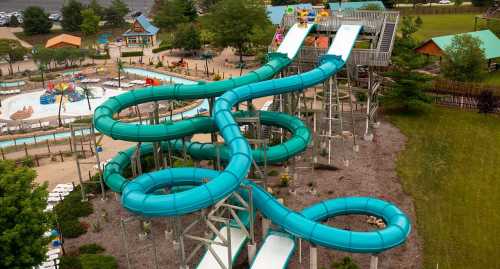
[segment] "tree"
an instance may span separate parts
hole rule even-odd
[[[121,85],[121,74],[124,68],[124,64],[122,60],[120,59],[122,58],[118,58],[117,61],[118,80],[118,86],[120,89]]]
[[[67,4],[63,6],[62,11],[63,20],[61,21],[61,25],[63,29],[63,30],[73,32],[79,31],[80,30],[80,26],[83,22],[83,18],[81,13],[83,9],[83,7],[81,3],[75,0],[70,0]]]
[[[105,11],[105,19],[107,24],[112,26],[115,27],[119,27],[125,24],[125,20],[124,18],[130,11],[127,5],[121,0],[113,0],[111,4]]]
[[[177,25],[182,23],[193,22],[197,17],[197,13],[196,9],[192,0],[164,0],[161,4],[158,12],[154,18],[155,24],[162,28],[165,28],[170,30],[175,29]]]
[[[446,78],[459,81],[479,81],[484,78],[485,70],[487,62],[485,56],[484,50],[481,46],[482,41],[467,34],[458,35],[453,38],[451,45],[445,49],[445,56],[441,66],[441,71]]]
[[[220,0],[198,0],[197,2],[199,7],[203,13],[204,13],[208,12],[211,8],[213,6]]]
[[[186,51],[191,51],[202,48],[201,47],[200,33],[192,23],[186,23],[179,25],[174,35],[173,46],[175,48],[180,48]]]
[[[273,6],[280,5],[285,5],[296,4],[299,2],[296,0],[272,0],[271,3],[271,5],[275,5]]]
[[[33,182],[36,176],[35,171],[26,167],[17,167],[13,162],[7,161],[0,161],[0,204],[0,246],[0,268],[31,268],[37,266],[46,258],[45,256],[49,239],[44,237],[43,234],[50,229],[50,222],[49,215],[43,212],[47,204],[47,184],[38,185]]]
[[[23,15],[24,16],[23,21],[23,30],[26,35],[43,34],[49,33],[52,27],[52,23],[49,19],[47,14],[40,7],[34,6],[30,6],[24,10]]]
[[[472,5],[477,6],[490,6],[493,2],[493,0],[472,0]]]
[[[83,22],[80,26],[82,32],[86,35],[96,34],[98,32],[99,28],[100,16],[96,15],[94,10],[90,8],[83,10],[81,14],[83,18]]]
[[[17,16],[13,15],[10,18],[10,20],[8,26],[11,27],[18,27],[20,24],[18,19]]]
[[[421,112],[426,110],[431,102],[431,99],[424,92],[430,87],[429,82],[430,81],[428,77],[419,73],[412,71],[396,71],[391,74],[391,78],[395,81],[390,89],[384,95],[381,99],[383,106],[389,109],[398,110],[404,112]]]
[[[91,0],[91,1],[88,6],[88,8],[93,10],[95,14],[96,15],[102,18],[105,14],[104,12],[104,8],[101,6],[97,0]]]
[[[202,17],[203,23],[210,32],[214,33],[214,42],[216,46],[223,47],[231,46],[238,49],[240,57],[240,63],[243,63],[243,48],[250,43],[255,30],[259,27],[267,25],[269,23],[266,12],[260,1],[256,0],[220,0],[212,9],[210,13]]]
[[[492,113],[496,111],[500,104],[499,98],[494,95],[493,91],[489,90],[485,90],[480,93],[480,94],[478,98],[478,104],[477,104],[479,111],[479,113],[484,113],[484,114],[488,113]]]
[[[18,61],[23,60],[23,59],[27,52],[27,49],[22,46],[18,40],[6,39],[0,39],[0,59],[2,59],[6,61],[9,65],[9,74],[12,75],[13,73],[13,64]]]
[[[462,0],[454,0],[454,5],[457,6],[461,6],[462,5],[464,1]]]

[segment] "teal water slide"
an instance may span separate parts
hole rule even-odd
[[[308,72],[284,78],[263,81],[291,61],[290,54],[272,54],[270,63],[264,66],[262,72],[269,76],[258,75],[256,71],[243,81],[237,79],[189,87],[179,85],[154,87],[131,92],[109,100],[96,110],[94,122],[98,130],[116,139],[145,142],[162,141],[162,148],[182,149],[184,146],[195,159],[214,159],[216,149],[210,144],[184,142],[174,139],[198,133],[206,133],[218,130],[225,142],[225,147],[221,149],[221,156],[227,163],[225,170],[221,171],[199,168],[175,168],[146,173],[130,181],[120,174],[130,163],[130,159],[135,148],[122,152],[106,166],[104,174],[105,183],[113,190],[122,193],[122,202],[125,208],[138,214],[154,217],[184,215],[209,207],[245,185],[252,188],[254,206],[267,218],[288,233],[318,245],[337,250],[361,253],[378,253],[402,244],[410,234],[411,226],[408,217],[393,204],[375,198],[365,197],[347,197],[323,201],[298,212],[289,209],[281,204],[269,193],[245,178],[249,170],[252,160],[262,161],[263,151],[251,150],[234,117],[244,117],[247,112],[231,112],[237,103],[252,99],[303,90],[327,80],[344,66],[362,26],[354,25],[341,25],[328,51],[320,60],[320,66]],[[215,102],[213,117],[197,117],[179,122],[154,125],[132,125],[113,120],[112,115],[127,107],[146,102],[175,98],[184,99],[205,97],[221,95]],[[266,154],[269,163],[283,161],[305,150],[311,139],[311,133],[301,120],[286,114],[274,112],[260,112],[262,123],[284,128],[292,133],[292,137],[282,144],[268,148]],[[348,231],[325,225],[321,222],[331,217],[349,214],[375,215],[383,219],[387,225],[384,229],[367,232]],[[186,191],[169,194],[153,194],[157,189],[183,185],[197,186]],[[152,152],[152,144],[143,144],[140,149],[142,155]],[[293,36],[288,33],[284,43]],[[304,38],[295,39],[295,43],[302,42]]]

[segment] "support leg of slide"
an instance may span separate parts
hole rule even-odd
[[[270,220],[263,217],[262,218],[262,235],[265,236],[269,230],[271,224]]]
[[[310,269],[317,269],[317,247],[313,245],[311,245],[310,248]]]
[[[377,269],[378,267],[378,256],[376,255],[371,255],[370,262],[370,269]]]
[[[257,249],[257,247],[255,243],[253,244],[249,243],[247,247],[248,251],[248,260],[249,264],[251,264],[255,257]]]

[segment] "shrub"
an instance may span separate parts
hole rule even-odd
[[[213,80],[216,81],[218,81],[222,79],[223,78],[219,75],[221,74],[216,74],[213,76]]]
[[[478,103],[477,105],[480,113],[491,113],[495,112],[497,106],[497,102],[496,98],[493,94],[493,92],[489,90],[486,90],[481,92],[478,98]]]
[[[286,174],[285,174],[281,176],[280,181],[280,185],[281,187],[285,187],[289,186],[290,178],[290,176]]]
[[[80,256],[80,260],[82,267],[80,268],[85,269],[114,269],[118,268],[118,265],[115,257],[111,256],[104,255],[88,254],[84,254]]]
[[[163,63],[164,62],[160,61],[156,64],[156,68],[163,67]]]
[[[93,59],[101,60],[110,59],[110,57],[109,53],[105,53],[107,54],[96,54],[91,56],[92,60]]]
[[[127,52],[122,52],[121,56],[124,57],[128,57],[143,56],[143,52],[141,51],[131,51]]]
[[[174,160],[173,167],[192,167],[194,166],[194,162],[192,160],[188,159],[186,160]]]
[[[59,269],[81,269],[82,267],[79,257],[75,256],[63,256],[60,258]]]
[[[66,238],[76,238],[80,236],[81,235],[86,233],[86,230],[83,224],[76,219],[67,219],[69,220],[64,220],[59,223],[60,225],[62,235]]]
[[[34,167],[35,165],[33,158],[30,156],[27,157],[21,160],[21,162],[22,166],[29,167]]]
[[[351,257],[347,256],[346,256],[339,262],[334,262],[331,264],[331,268],[340,269],[359,269],[360,267],[353,261]]]
[[[53,74],[44,74],[44,78],[42,80],[42,76],[41,75],[31,76],[29,79],[29,81],[34,82],[42,82],[43,80],[48,81],[57,78],[57,75]]]
[[[157,48],[155,48],[151,51],[154,53],[158,53],[163,51],[168,50],[172,48],[171,46],[161,46]]]
[[[92,244],[85,244],[80,246],[79,249],[79,253],[82,254],[99,254],[105,251],[105,248],[95,243],[90,243]]]
[[[279,174],[280,173],[276,170],[272,170],[268,172],[268,176],[278,176]]]

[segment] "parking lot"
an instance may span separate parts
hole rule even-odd
[[[45,9],[47,13],[60,12],[62,6],[65,0],[0,0],[0,11],[7,12],[21,11],[30,6],[39,6]],[[128,6],[131,11],[141,11],[143,12],[149,10],[153,4],[154,0],[123,0]],[[109,5],[112,0],[99,0],[99,3],[105,6]],[[84,4],[88,4],[91,0],[80,0],[80,2]]]

